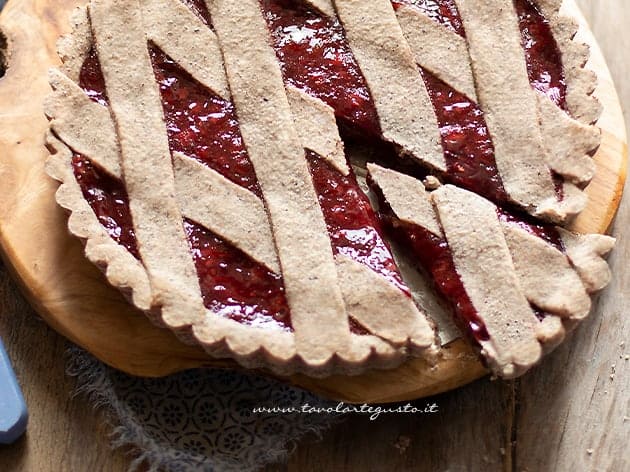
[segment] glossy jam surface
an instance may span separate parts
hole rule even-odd
[[[380,136],[380,126],[372,100],[363,76],[345,38],[343,29],[336,18],[329,18],[307,8],[297,0],[260,0],[271,33],[275,49],[286,82],[320,99],[332,107],[339,118],[354,128],[358,127],[363,132],[375,137]]]
[[[562,67],[562,58],[548,21],[530,0],[513,0],[514,6],[518,15],[523,47],[525,51],[527,66],[530,82],[535,89],[545,94],[562,108],[566,108],[566,84]],[[396,9],[402,5],[415,7],[435,21],[446,26],[461,36],[465,38],[465,30],[456,5],[453,0],[391,0]]]
[[[208,25],[211,25],[210,16],[205,0],[180,0],[185,4],[201,19]]]
[[[426,70],[421,69],[421,73],[433,104],[440,128],[443,149],[450,181],[459,186],[470,189],[476,189],[479,194],[495,201],[503,201],[507,199],[501,179],[498,173],[494,156],[494,147],[482,112],[475,102],[455,90]]]
[[[185,220],[184,225],[191,247],[201,287],[205,306],[221,316],[230,318],[241,323],[259,327],[268,326],[275,327],[279,325],[289,332],[291,327],[290,313],[285,295],[282,277],[272,272],[206,229],[189,220]]]
[[[77,153],[73,153],[72,163],[75,176],[84,196],[97,216],[99,221],[115,241],[123,246],[136,258],[140,259],[130,213],[128,197],[126,190],[119,180],[110,176],[91,163],[89,159]]]
[[[90,98],[95,102],[104,106],[108,106],[108,100],[103,76],[99,60],[95,50],[93,48],[89,53],[82,66],[79,78],[79,85]]]
[[[535,89],[545,94],[555,103],[562,108],[566,110],[566,84],[562,64],[561,54],[551,30],[549,23],[529,0],[514,0],[514,4],[518,14],[523,46],[525,50],[528,73],[530,82]]]
[[[315,153],[307,152],[309,163],[315,187],[328,229],[334,252],[347,256],[354,260],[362,263],[383,276],[409,295],[408,289],[402,280],[389,248],[383,237],[379,221],[367,197],[360,188],[353,173],[344,176]]]
[[[170,146],[173,151],[178,151],[196,159],[235,183],[251,191],[260,197],[261,193],[252,164],[249,159],[241,136],[238,122],[233,104],[212,93],[193,79],[156,47],[152,47],[150,51],[156,77],[161,93]]]

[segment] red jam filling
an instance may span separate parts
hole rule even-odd
[[[242,323],[254,326],[270,326],[291,332],[291,321],[281,276],[270,271],[204,228],[189,220],[184,220],[184,226],[191,248],[199,279],[202,296],[205,306],[220,315]],[[73,160],[74,173],[86,199],[102,224],[114,240],[123,246],[136,258],[140,259],[130,213],[128,197],[124,186],[121,181],[110,176],[92,164],[87,158],[75,153]]]
[[[124,247],[136,258],[140,260],[135,234],[133,228],[126,189],[119,180],[110,176],[91,163],[89,159],[75,152],[72,159],[74,174],[85,198],[95,213],[99,221],[115,241]]]
[[[261,5],[270,30],[279,62],[286,82],[325,102],[335,110],[337,117],[353,128],[374,137],[380,137],[380,127],[375,108],[363,76],[346,40],[343,29],[338,19],[327,17],[305,6],[303,2],[292,0],[261,0]]]
[[[548,22],[534,5],[528,0],[514,0],[514,4],[518,14],[523,45],[525,53],[529,78],[533,88],[545,94],[561,108],[566,109],[566,87],[561,54]]]
[[[108,106],[108,100],[103,76],[98,56],[93,48],[85,60],[82,66],[79,77],[79,85],[91,100],[104,106]]]
[[[210,14],[206,5],[205,0],[180,0],[185,4],[205,23],[210,26],[211,22]]]
[[[384,239],[378,218],[375,213],[368,198],[358,185],[356,178],[351,171],[346,177],[340,173],[318,155],[309,151],[307,155],[314,184],[325,219],[335,254],[342,254],[362,263],[387,279],[401,290],[409,295],[409,290],[403,281],[392,257],[390,249]]]
[[[221,239],[203,227],[189,220],[185,220],[184,227],[190,243],[202,291],[202,296],[206,307],[221,316],[230,318],[240,323],[259,327],[280,325],[286,331],[291,331],[290,311],[286,300],[282,278]]]
[[[196,159],[218,172],[233,182],[251,191],[260,197],[262,195],[251,163],[248,156],[240,133],[240,129],[233,104],[213,94],[192,78],[167,56],[156,47],[151,47],[150,52],[155,74],[160,88],[171,151],[178,151]]]
[[[474,101],[470,100],[463,94],[455,90],[425,69],[421,68],[421,73],[433,104],[440,128],[441,138],[450,182],[463,188],[474,189],[481,195],[495,201],[506,201],[507,199],[494,157],[494,147],[485,121],[484,114]]]
[[[562,58],[548,21],[530,0],[512,0],[519,19],[519,23],[530,82],[535,89],[545,94],[561,108],[566,109],[566,84],[562,67]],[[415,7],[435,21],[449,28],[461,36],[465,37],[464,27],[454,0],[392,0],[395,10],[403,5]]]

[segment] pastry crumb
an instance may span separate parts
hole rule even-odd
[[[429,190],[435,190],[441,186],[442,185],[440,181],[437,177],[430,175],[424,179],[423,183],[426,189]]]
[[[411,440],[408,436],[400,435],[394,445],[394,447],[398,450],[401,455],[404,454],[411,444]]]

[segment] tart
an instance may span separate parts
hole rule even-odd
[[[201,344],[212,356],[233,358],[247,367],[264,367],[281,374],[301,372],[317,376],[395,366],[410,356],[435,356],[440,344],[432,318],[415,295],[417,288],[400,270],[403,258],[429,279],[493,372],[508,377],[520,375],[563,338],[566,327],[588,315],[592,294],[606,285],[611,275],[604,260],[614,241],[601,235],[575,235],[562,228],[586,206],[585,187],[596,172],[591,156],[599,144],[599,104],[591,95],[597,78],[583,68],[589,50],[572,40],[577,26],[559,13],[561,1],[547,0],[166,0],[92,0],[73,15],[74,32],[58,42],[62,66],[49,72],[53,91],[44,108],[50,120],[48,174],[61,182],[56,201],[70,212],[69,230],[85,242],[85,254],[138,309],[188,342]],[[354,158],[357,144],[371,151]]]

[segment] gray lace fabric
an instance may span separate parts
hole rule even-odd
[[[79,348],[74,347],[69,350],[66,372],[77,379],[77,394],[86,394],[93,405],[104,410],[113,429],[112,444],[113,448],[130,447],[133,455],[129,470],[135,470],[142,465],[152,471],[186,471],[247,472],[259,470],[268,464],[285,460],[299,438],[310,432],[319,434],[337,420],[335,416],[316,414],[285,414],[253,413],[256,407],[300,407],[307,403],[312,406],[326,408],[334,405],[307,392],[266,378],[228,370],[191,370],[160,379],[149,379],[130,376],[107,366]]]

